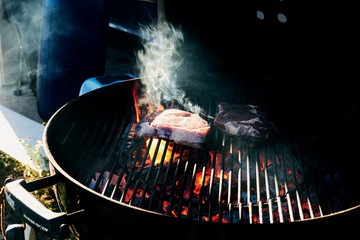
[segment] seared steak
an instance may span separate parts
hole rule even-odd
[[[250,105],[246,105],[226,103],[223,102],[218,105],[219,112],[214,121],[215,126],[219,128],[223,132],[229,135],[233,136],[254,137],[260,139],[266,139],[270,137],[274,132],[274,128],[273,123],[268,120],[266,115],[264,111],[260,108],[256,106]]]
[[[158,137],[174,141],[175,143],[190,146],[198,149],[205,140],[206,136],[210,129],[209,124],[199,116],[185,111],[174,109],[167,109],[160,111],[156,111],[147,115],[142,119],[140,120],[135,129],[136,134],[141,137]]]

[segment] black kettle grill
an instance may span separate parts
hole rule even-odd
[[[207,119],[212,127],[204,147],[198,150],[176,144],[164,139],[151,138],[146,141],[135,134],[134,127],[136,120],[132,90],[138,85],[136,80],[128,80],[90,92],[70,102],[57,111],[47,124],[44,136],[44,147],[53,169],[53,176],[25,184],[24,180],[6,181],[6,200],[22,219],[36,229],[46,232],[55,237],[61,237],[70,226],[73,235],[84,239],[140,235],[165,238],[177,231],[176,237],[209,236],[215,233],[222,237],[239,236],[246,230],[254,231],[255,227],[276,231],[280,228],[289,229],[307,223],[349,223],[358,221],[359,201],[356,185],[355,163],[352,157],[353,145],[349,138],[316,138],[300,134],[285,135],[267,142],[259,142],[227,136],[213,126],[212,118],[216,113],[216,105],[208,104]],[[56,183],[58,200],[64,212],[52,213],[32,198],[29,192]]]
[[[290,231],[317,234],[340,232],[353,232],[352,225],[359,223],[359,190],[357,182],[359,162],[356,158],[359,132],[359,104],[354,79],[356,62],[352,56],[356,51],[353,8],[346,2],[339,7],[331,3],[305,4],[276,1],[271,6],[259,0],[256,4],[243,4],[238,13],[236,7],[209,5],[210,11],[203,11],[201,4],[188,8],[176,2],[166,10],[169,21],[178,21],[176,10],[183,9],[189,22],[184,21],[184,29],[192,25],[207,49],[213,49],[221,70],[214,81],[206,77],[202,81],[215,82],[205,95],[193,97],[205,112],[202,117],[210,123],[211,130],[202,149],[194,149],[156,138],[142,139],[135,135],[136,114],[132,91],[138,80],[129,80],[99,89],[72,100],[56,112],[48,122],[44,135],[44,149],[54,170],[52,176],[28,184],[22,180],[6,182],[6,200],[23,220],[36,229],[47,233],[54,237],[65,237],[70,229],[73,236],[83,239],[112,239],[116,237],[196,238],[215,237],[220,238],[239,237],[249,233],[264,237]],[[281,134],[271,141],[259,142],[228,136],[220,132],[212,123],[217,113],[217,104],[222,101],[261,105],[268,111]],[[33,199],[29,192],[54,183],[62,213],[54,213],[47,210]],[[232,37],[236,28],[242,30],[240,39]],[[222,21],[217,18],[214,12],[221,13]],[[337,224],[336,228],[328,228],[329,223]],[[171,103],[164,103],[165,108],[172,107]],[[231,80],[235,73],[242,76]],[[218,29],[217,34],[212,34],[214,29]]]

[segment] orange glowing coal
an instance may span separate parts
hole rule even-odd
[[[211,221],[214,222],[219,222],[220,218],[219,220],[219,214],[216,215],[211,217]],[[222,218],[221,222],[224,223],[228,223],[228,221],[226,219]],[[203,217],[206,222],[210,221],[209,220],[209,218],[204,216]]]

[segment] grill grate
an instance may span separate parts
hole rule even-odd
[[[247,139],[226,136],[212,126],[204,149],[194,149],[162,139],[142,139],[136,136],[134,129],[136,125],[134,117],[122,118],[115,114],[110,118],[95,122],[88,126],[81,126],[81,136],[73,130],[82,124],[78,122],[74,122],[63,142],[75,141],[79,143],[71,158],[78,163],[75,167],[65,166],[70,174],[86,186],[107,197],[126,204],[177,218],[209,222],[234,223],[263,223],[290,222],[323,216],[340,211],[351,205],[336,168],[327,155],[321,153],[311,139],[290,137],[270,142],[254,142]],[[210,117],[208,121],[213,125]]]

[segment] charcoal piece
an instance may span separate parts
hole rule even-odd
[[[197,115],[184,111],[176,109],[168,109],[160,111],[156,111],[145,116],[138,124],[135,129],[136,134],[140,137],[158,137],[173,141],[180,144],[190,146],[196,148],[200,148],[202,143],[205,141],[206,136],[210,130],[210,126],[207,122]]]
[[[258,139],[267,139],[271,137],[276,131],[273,123],[268,120],[265,112],[259,107],[252,105],[248,105],[236,104],[221,102],[218,106],[219,112],[214,121],[215,126],[223,132],[228,135],[233,136],[250,137]]]

